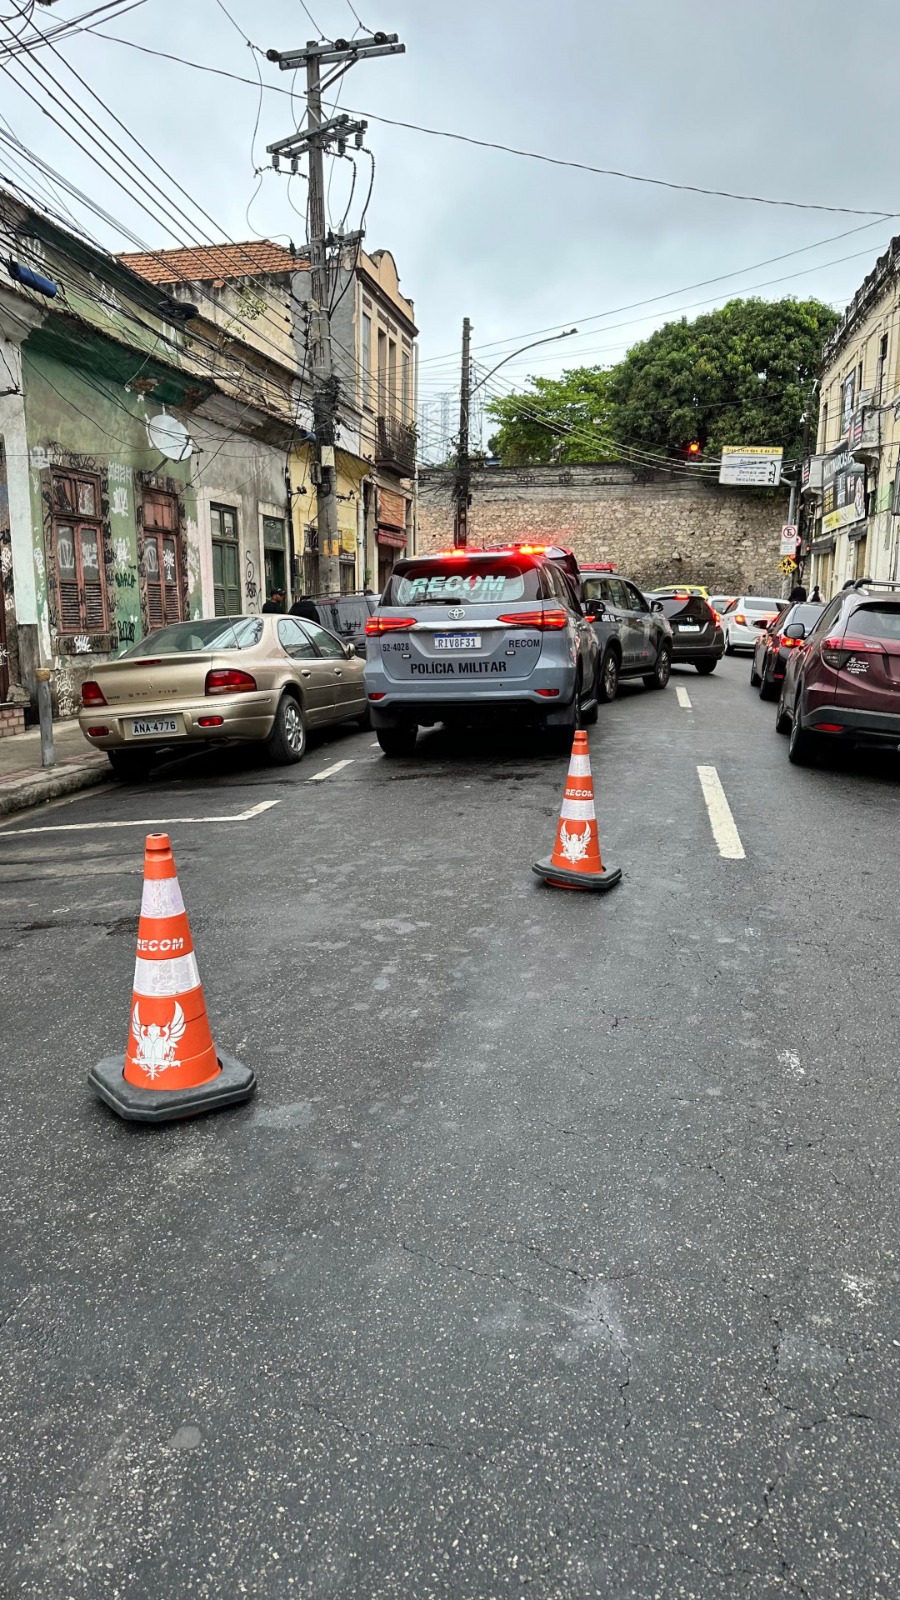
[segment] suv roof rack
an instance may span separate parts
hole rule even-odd
[[[854,592],[864,589],[881,589],[900,590],[900,581],[880,580],[875,580],[871,578],[863,578],[855,581],[852,586]]]

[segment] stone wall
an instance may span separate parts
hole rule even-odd
[[[781,525],[787,520],[788,490],[760,491],[733,489],[667,472],[637,473],[621,465],[596,464],[565,467],[487,468],[473,473],[469,539],[472,545],[493,545],[512,542],[556,542],[573,549],[580,560],[609,561],[647,589],[675,581],[704,583],[713,591],[780,593],[782,578],[778,569]],[[439,549],[452,544],[451,471],[432,467],[419,473],[418,550]]]

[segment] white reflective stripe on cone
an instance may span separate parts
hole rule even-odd
[[[183,913],[185,909],[177,877],[160,880],[145,880],[143,887],[141,915],[146,917],[159,918],[172,916]]]
[[[195,955],[191,954],[159,961],[136,959],[133,987],[136,993],[148,997],[163,997],[172,996],[200,987],[199,972]]]
[[[563,819],[585,821],[593,821],[596,817],[593,800],[573,800],[564,798],[560,814]]]
[[[582,755],[573,755],[570,761],[569,772],[569,776],[582,778],[591,776],[590,757]]]

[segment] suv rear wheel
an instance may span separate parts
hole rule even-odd
[[[775,726],[777,734],[786,735],[790,732],[791,719],[786,707],[784,696],[784,689],[782,688],[777,708]]]
[[[418,728],[416,724],[404,724],[388,728],[381,728],[377,730],[377,739],[383,753],[389,757],[401,757],[411,755],[414,750],[417,738]]]
[[[671,669],[671,646],[665,642],[660,645],[655,666],[653,672],[643,676],[643,682],[646,688],[652,690],[661,690],[665,689],[669,681]]]
[[[613,650],[606,650],[598,668],[597,685],[597,698],[599,703],[611,703],[616,697],[619,679],[619,665],[617,656]]]
[[[714,671],[717,664],[717,657],[711,659],[699,660],[694,663],[697,671],[701,675],[709,675]]]
[[[803,766],[813,765],[819,746],[819,742],[815,735],[802,728],[799,695],[794,707],[791,725],[788,757],[792,764]]]

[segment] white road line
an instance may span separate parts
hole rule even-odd
[[[377,740],[370,743],[370,748],[380,748],[380,744]]]
[[[720,854],[724,859],[745,860],[745,852],[729,805],[715,766],[698,766],[697,770],[713,833]]]
[[[243,812],[229,816],[152,818],[92,822],[24,828],[0,831],[0,841],[6,838],[54,832],[85,831],[126,828],[164,828],[176,825],[195,825],[239,823],[251,820],[280,803],[279,799],[259,803]]]
[[[686,709],[692,709],[692,703],[686,689],[679,685],[676,689],[677,700],[680,706]]]
[[[348,758],[337,762],[323,770],[313,775],[308,781],[320,781],[337,773],[351,764],[353,764],[353,758]]]

